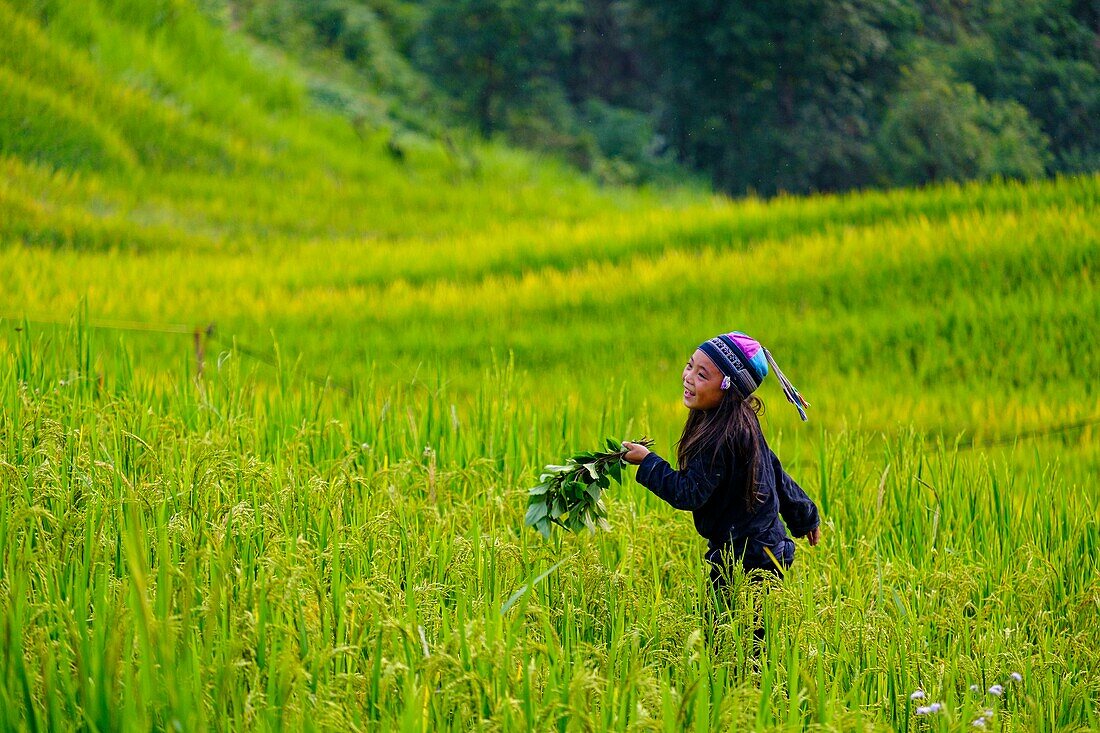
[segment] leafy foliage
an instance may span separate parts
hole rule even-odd
[[[539,478],[539,484],[529,490],[528,507],[525,518],[525,525],[535,527],[544,537],[549,538],[551,523],[576,533],[585,527],[594,532],[597,527],[609,531],[606,506],[601,497],[602,492],[610,486],[610,480],[622,483],[622,470],[627,465],[624,459],[627,450],[613,438],[606,438],[607,452],[582,452],[571,456],[563,465],[547,465]],[[636,443],[649,447],[654,441],[644,437]]]
[[[1022,106],[1012,101],[992,102],[980,96],[970,84],[954,82],[930,63],[922,62],[906,72],[902,90],[895,100],[880,130],[879,141],[883,163],[888,166],[890,180],[910,184],[999,176],[1025,178],[1042,175],[1047,157],[1047,138]]]
[[[636,184],[682,179],[692,171],[729,193],[799,193],[1005,175],[1025,177],[1100,169],[1100,47],[1096,9],[1087,3],[1056,0],[937,4],[905,0],[797,0],[776,4],[695,0],[536,0],[242,0],[228,13],[256,36],[308,58],[318,46],[328,74],[335,64],[354,67],[363,104],[321,83],[314,99],[357,120],[382,125],[386,120],[427,132],[438,118],[534,150],[555,154],[607,184]],[[945,126],[930,159],[897,152],[930,103],[938,109],[929,124]],[[915,66],[928,88],[911,87]]]

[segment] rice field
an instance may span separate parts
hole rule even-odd
[[[1100,176],[839,195],[730,202],[688,186],[674,191],[601,188],[558,163],[491,143],[460,141],[461,152],[429,133],[357,127],[309,104],[303,72],[178,2],[0,2],[0,91],[0,142],[0,730],[907,730],[1100,731],[1100,466],[1097,323],[1100,318]],[[630,480],[606,493],[611,531],[542,537],[523,524],[527,492],[542,466],[615,438],[650,436],[669,458],[686,414],[679,402],[680,364],[703,339],[734,327],[760,338],[813,405],[804,425],[771,379],[762,388],[767,439],[822,511],[824,542],[800,549],[786,581],[764,591],[738,577],[730,613],[712,620],[702,542],[689,521]],[[764,654],[750,651],[756,613],[768,628]]]

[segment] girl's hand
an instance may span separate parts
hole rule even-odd
[[[811,546],[816,546],[819,542],[821,538],[821,533],[819,527],[812,530],[805,535],[805,537]]]
[[[636,465],[640,464],[651,451],[647,448],[639,444],[624,441],[622,444],[623,448],[627,449],[627,453],[623,456],[624,460],[631,464]]]

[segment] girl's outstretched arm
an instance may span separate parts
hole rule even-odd
[[[810,536],[811,543],[815,544],[819,535],[817,531],[820,521],[817,507],[800,486],[786,473],[774,452],[768,447],[766,456],[771,462],[774,473],[780,513],[789,530],[794,537]]]
[[[655,453],[649,452],[641,461],[636,476],[637,481],[676,509],[687,510],[695,510],[702,506],[712,495],[721,478],[721,474],[704,470],[702,461],[694,461],[683,470],[674,470],[667,461]]]

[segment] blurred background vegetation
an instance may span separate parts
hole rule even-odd
[[[430,131],[444,123],[559,155],[609,183],[659,183],[693,174],[730,194],[804,193],[1006,176],[1024,178],[1098,170],[1100,163],[1100,8],[1094,0],[793,0],[777,4],[681,0],[204,0],[205,11],[225,24],[300,57],[324,72],[310,90],[313,99],[368,124],[389,120],[409,130]]]

